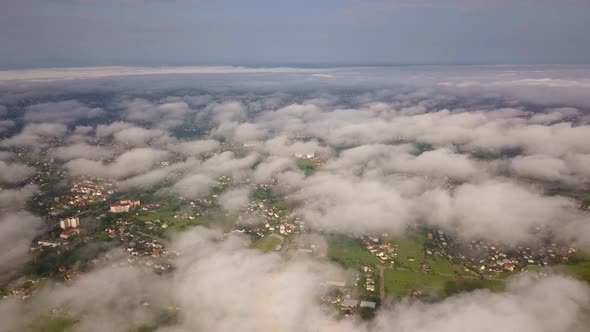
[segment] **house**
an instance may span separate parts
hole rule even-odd
[[[342,301],[342,306],[349,307],[353,308],[358,306],[359,304],[359,300],[347,298]]]
[[[340,281],[331,280],[327,281],[324,283],[328,286],[344,288],[346,284],[344,281]]]
[[[56,241],[42,240],[40,240],[36,243],[39,245],[45,247],[50,247],[54,248],[61,245],[61,243]]]
[[[62,232],[60,235],[60,237],[64,239],[68,239],[73,236],[81,234],[79,228],[75,227],[70,227]]]
[[[368,308],[375,309],[376,307],[376,302],[368,301],[361,301],[360,303],[360,307],[363,308]]]

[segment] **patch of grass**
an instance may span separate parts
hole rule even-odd
[[[453,264],[448,260],[444,258],[440,257],[435,257],[431,259],[430,258],[429,262],[431,269],[433,273],[446,274],[452,274],[456,273]],[[457,270],[461,271],[460,267]]]
[[[473,279],[471,280],[459,280],[449,281],[445,284],[444,295],[449,296],[463,292],[468,292],[480,289],[488,289],[492,291],[504,291],[506,283],[502,280],[481,280]]]
[[[397,260],[401,265],[409,268],[416,271],[420,269],[420,264],[425,258],[424,248],[425,238],[418,236],[405,236],[407,237],[386,238],[385,241],[398,246],[398,256]],[[414,262],[410,262],[407,257],[412,257],[415,259]]]
[[[75,320],[63,317],[45,317],[35,321],[32,325],[30,331],[35,332],[61,332],[68,331],[76,322]]]
[[[402,270],[385,270],[385,291],[387,295],[401,297],[410,295],[414,291],[419,291],[442,298],[462,292],[472,291],[478,289],[489,289],[493,291],[503,291],[506,283],[502,280],[463,279],[456,277]]]
[[[384,274],[384,286],[386,294],[391,296],[402,297],[410,295],[414,291],[420,291],[427,293],[435,294],[440,297],[444,296],[445,286],[450,278],[441,275],[429,274],[405,270],[386,270]]]
[[[337,236],[336,235],[328,237],[329,245],[327,257],[331,260],[338,263],[346,268],[360,269],[359,268],[364,265],[378,265],[380,262],[375,256],[368,251],[360,239],[351,238],[343,236]]]
[[[314,173],[317,170],[318,166],[314,161],[304,158],[296,158],[296,163],[299,168],[304,171],[305,175],[310,175]]]
[[[570,273],[580,280],[583,280],[589,283],[590,283],[590,261],[586,261],[582,262],[578,262],[573,264],[569,264],[565,266],[566,271]]]
[[[269,252],[274,250],[274,248],[282,242],[281,240],[275,237],[271,236],[267,236],[263,238],[262,238],[254,244],[255,248],[262,251],[263,252]]]

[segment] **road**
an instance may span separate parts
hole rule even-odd
[[[384,303],[385,297],[385,293],[384,286],[385,282],[384,275],[384,270],[385,270],[384,266],[378,266],[380,278],[379,279],[380,297],[381,303]]]

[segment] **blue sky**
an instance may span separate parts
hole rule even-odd
[[[0,67],[92,66],[97,65],[189,65],[212,64],[292,65],[403,64],[495,64],[590,63],[590,0],[300,0],[296,1],[268,0],[1,0],[0,8]]]

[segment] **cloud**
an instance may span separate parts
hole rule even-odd
[[[32,176],[35,172],[35,169],[32,167],[24,164],[16,163],[7,163],[3,161],[0,161],[0,183],[16,184],[21,182]]]
[[[273,178],[284,172],[289,170],[293,171],[298,170],[293,158],[289,158],[273,156],[270,156],[263,161],[259,164],[258,164],[254,173],[254,178],[256,182],[262,183],[270,181]]]
[[[98,125],[96,128],[96,136],[99,138],[105,138],[111,136],[116,133],[129,128],[133,127],[134,126],[130,123],[116,121],[106,125]]]
[[[0,120],[0,134],[1,134],[11,129],[15,126],[15,122],[12,120]]]
[[[401,193],[394,188],[385,184],[381,181],[369,179],[360,179],[322,173],[306,178],[301,189],[293,196],[306,204],[297,211],[314,227],[337,232],[355,232],[361,234],[365,232],[389,232],[402,234],[411,219],[411,202],[402,197]]]
[[[208,194],[210,189],[215,185],[215,181],[209,177],[205,175],[201,174],[194,174],[186,177],[177,182],[173,187],[174,190],[184,197],[191,198],[199,198]]]
[[[582,331],[588,323],[582,308],[588,304],[590,299],[587,286],[581,284],[571,279],[560,277],[551,277],[536,281],[530,278],[516,279],[508,284],[508,293],[493,294],[487,291],[479,291],[457,296],[436,304],[428,304],[419,302],[407,303],[396,307],[391,314],[382,312],[377,319],[375,330],[379,331],[394,330],[415,331],[419,332],[436,330],[441,331],[473,330],[484,331],[517,331],[530,332],[555,330],[577,332]],[[547,312],[553,312],[548,317]]]
[[[122,179],[150,171],[154,167],[159,163],[168,157],[168,152],[164,151],[147,148],[137,148],[126,152],[118,156],[110,163],[85,159],[75,159],[68,162],[64,165],[72,175],[79,176],[89,176],[116,179]]]
[[[110,77],[133,76],[156,75],[185,74],[199,75],[206,74],[224,74],[281,73],[318,72],[318,69],[291,68],[286,67],[264,68],[233,67],[229,66],[192,67],[189,66],[185,67],[160,67],[156,68],[144,67],[96,67],[80,68],[48,69],[5,70],[0,72],[0,81],[18,81],[22,80],[31,81],[51,81],[85,79],[92,79]]]
[[[42,219],[27,212],[14,212],[0,216],[0,280],[4,280],[9,276],[15,273],[22,264],[32,257],[29,253],[32,239],[42,231],[44,224]],[[4,196],[4,192],[0,190],[0,197]]]
[[[139,267],[126,265],[123,257],[117,258],[94,271],[86,273],[67,286],[57,285],[42,290],[28,301],[0,301],[0,317],[8,330],[24,330],[33,319],[49,314],[53,308],[60,308],[76,320],[72,327],[73,331],[127,331],[140,325],[153,323],[171,307],[175,308],[175,319],[167,325],[159,326],[158,331],[270,331],[353,331],[370,332],[406,330],[413,331],[500,330],[510,332],[537,332],[552,331],[581,332],[589,325],[585,310],[590,304],[590,288],[584,283],[558,275],[537,279],[525,276],[508,280],[507,292],[494,293],[484,290],[457,295],[435,303],[405,300],[399,302],[394,306],[382,306],[377,312],[375,320],[369,323],[353,319],[337,319],[335,313],[319,303],[318,298],[322,293],[322,281],[344,278],[346,273],[329,264],[298,258],[287,260],[274,253],[264,254],[247,248],[244,239],[232,236],[224,237],[220,232],[197,228],[182,234],[172,239],[171,247],[183,254],[174,260],[175,272],[163,277],[156,277]]]
[[[46,146],[47,144],[46,140],[49,139],[63,137],[68,131],[66,125],[55,123],[43,123],[39,124],[27,124],[20,133],[4,140],[0,141],[0,146],[5,147],[23,147],[33,149],[37,149]]]
[[[534,242],[534,233],[537,228],[545,226],[552,228],[559,234],[561,229],[569,223],[577,224],[577,229],[582,230],[585,225],[579,224],[577,206],[573,201],[559,197],[549,197],[528,187],[509,182],[493,181],[488,181],[477,184],[469,183],[461,185],[451,193],[440,189],[428,191],[423,195],[420,209],[428,222],[453,232],[466,239],[475,238],[481,238],[507,244]]]
[[[101,160],[108,157],[112,155],[113,153],[109,148],[101,146],[90,145],[85,143],[78,143],[70,145],[58,147],[52,149],[47,153],[54,158],[65,161],[69,161],[75,159],[80,159]]]
[[[38,191],[38,187],[34,185],[26,185],[22,188],[10,189],[6,189],[0,188],[0,210],[17,210],[25,206],[26,201],[34,195]]]
[[[185,118],[190,111],[188,104],[184,102],[175,102],[159,104],[157,105],[143,99],[136,99],[122,102],[120,106],[125,109],[126,119],[129,121],[137,123],[146,123],[151,125],[155,125],[161,128],[173,128],[182,124],[183,124]]]
[[[103,116],[106,114],[101,108],[90,108],[76,100],[67,100],[65,101],[36,104],[26,107],[24,115],[24,120],[31,122],[47,122],[62,123],[66,124],[85,119],[91,119]]]
[[[249,189],[245,188],[241,188],[239,189],[235,189],[224,192],[223,194],[219,196],[218,200],[221,205],[223,209],[229,212],[234,212],[238,211],[247,207],[250,201],[249,193],[250,194]]]
[[[158,185],[166,184],[168,181],[173,182],[179,178],[187,169],[198,168],[200,164],[200,161],[190,158],[186,160],[187,161],[175,163],[171,165],[154,169],[146,173],[134,176],[133,176],[117,183],[119,189],[142,188],[146,188]]]
[[[208,139],[206,140],[202,140],[182,142],[173,144],[168,147],[172,151],[181,153],[186,156],[197,156],[203,153],[211,151],[217,149],[220,145],[219,141]]]
[[[131,127],[129,128],[123,129],[113,134],[113,138],[115,142],[126,145],[131,146],[135,146],[158,145],[169,143],[173,140],[166,131],[159,129],[147,129],[139,127]]]

